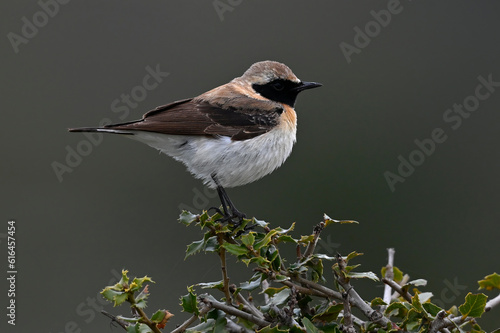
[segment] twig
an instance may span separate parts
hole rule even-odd
[[[386,327],[389,322],[393,326],[394,326],[392,322],[377,311],[372,309],[357,293],[352,287],[349,283],[342,286],[346,290],[350,290],[349,292],[351,297],[350,300],[351,305],[356,307],[361,310],[368,319],[385,327]],[[281,274],[289,276],[293,280],[309,287],[322,293],[331,298],[339,300],[343,300],[341,293],[332,290],[319,284],[313,282],[303,278],[299,276],[294,276],[286,272],[281,272]]]
[[[394,273],[393,269],[394,265],[394,258],[395,252],[394,248],[389,248],[387,249],[388,253],[388,263],[386,267],[385,277],[384,278],[388,280],[393,281],[394,279]],[[391,301],[391,297],[392,293],[391,287],[387,284],[385,284],[383,298],[383,300],[387,305],[383,306],[381,308],[382,313],[383,312],[389,303],[390,305]]]
[[[223,242],[223,238],[222,238],[219,233],[218,240],[219,245],[219,249],[218,253],[220,258],[223,281],[223,290],[226,298],[226,302],[229,306],[232,302],[232,300],[231,295],[229,289],[229,279],[227,274],[226,259],[226,252],[225,248],[222,247]]]
[[[200,311],[201,312],[197,315],[195,314],[174,330],[170,333],[181,333],[185,331],[191,324],[201,317],[203,317],[211,308],[210,306],[204,305]]]
[[[266,289],[268,289],[270,285],[268,280],[267,279],[263,279],[261,283],[263,293]],[[269,295],[266,293],[264,293],[264,300],[265,304],[268,304],[269,302]]]
[[[492,299],[487,302],[485,308],[485,312],[487,312],[489,311],[500,304],[500,293],[499,295]]]
[[[240,293],[239,292],[236,296],[236,300],[241,303],[243,304],[243,309],[252,314],[262,319],[264,318],[264,315],[252,304]],[[234,291],[233,294],[234,296]]]
[[[328,298],[328,295],[317,290],[300,286],[291,282],[287,280],[279,282],[291,288],[296,288],[296,290],[302,294],[311,295],[326,298]]]
[[[400,286],[403,286],[409,282],[410,280],[410,276],[408,274],[404,274],[402,280],[398,283],[396,283]],[[391,296],[391,300],[396,299],[401,295],[396,291],[394,291],[394,292]]]
[[[325,226],[325,222],[320,222],[314,227],[313,232],[313,239],[308,245],[306,249],[302,258],[306,258],[312,255],[314,251],[320,236],[321,232],[324,230]]]
[[[385,327],[389,324],[394,328],[398,328],[397,326],[379,312],[371,308],[359,295],[354,289],[348,280],[341,276],[336,274],[337,280],[342,287],[350,296],[350,303],[354,306],[360,309],[367,318],[371,321]],[[345,271],[346,263],[345,261],[339,253],[336,254],[337,262],[341,271]]]
[[[353,323],[361,328],[366,326],[366,322],[357,317],[351,313],[351,316]],[[339,317],[344,317],[344,313],[342,310],[339,314]]]
[[[444,330],[450,327],[457,327],[465,323],[470,322],[475,320],[475,318],[471,317],[456,316],[451,318],[446,318],[447,314],[445,310],[441,310],[436,316],[436,318],[432,321],[430,326],[429,333],[436,333]]]
[[[449,327],[456,327],[467,322],[475,320],[474,318],[470,317],[457,316],[452,318],[446,318],[447,314],[445,310],[441,310],[436,316],[436,318],[432,321],[430,326],[429,333],[436,333],[445,329]]]
[[[411,300],[412,296],[407,292],[403,291],[403,290],[400,285],[399,285],[395,282],[391,280],[385,279],[387,278],[382,278],[382,282],[383,282],[398,293],[400,295],[407,301],[411,303],[413,301]]]
[[[122,320],[116,316],[113,315],[109,313],[104,310],[101,310],[101,313],[110,318],[111,318],[112,322],[115,322],[120,325],[123,329],[127,330],[127,328],[130,324],[123,320]]]
[[[353,325],[352,315],[351,310],[349,297],[349,293],[345,291],[342,295],[344,299],[344,311],[343,309],[344,315],[344,324],[342,328],[342,331],[346,333],[356,333],[356,331]]]
[[[295,276],[291,274],[284,271],[282,271],[281,274],[289,276],[291,279],[303,285],[305,285],[315,290],[320,292],[328,297],[333,298],[339,300],[343,300],[341,293],[335,291],[324,286],[308,280],[299,276]],[[323,294],[322,297],[324,297]]]
[[[442,310],[438,312],[435,319],[431,322],[431,324],[429,328],[429,333],[435,333],[447,326],[446,325],[445,320],[447,320],[446,315],[447,315],[445,310]]]
[[[211,307],[224,311],[225,313],[239,317],[254,323],[260,326],[260,327],[264,327],[270,325],[271,323],[258,317],[225,304],[202,296],[200,297],[200,301],[206,304]]]
[[[161,331],[157,328],[156,324],[150,321],[150,320],[144,311],[140,308],[136,306],[136,303],[135,298],[133,294],[130,294],[129,297],[128,301],[132,304],[132,308],[137,311],[138,314],[140,315],[141,319],[140,321],[147,325],[154,333],[161,333]]]

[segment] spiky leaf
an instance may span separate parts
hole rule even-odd
[[[196,296],[193,292],[193,287],[188,287],[188,294],[185,295],[181,297],[181,305],[183,309],[184,312],[192,313],[197,315],[199,314],[199,310],[197,306],[197,301]]]
[[[478,281],[479,287],[479,289],[485,288],[487,290],[500,289],[500,275],[496,273],[494,273],[487,276],[482,280]]]
[[[340,312],[344,309],[344,305],[341,303],[338,304],[330,305],[326,310],[313,316],[312,320],[316,320],[324,322],[329,323],[337,319],[338,316]]]
[[[484,312],[485,307],[487,299],[487,296],[483,294],[473,294],[469,292],[466,296],[465,303],[459,306],[459,310],[461,314],[462,314],[464,318],[470,316],[470,317],[479,318]]]
[[[183,210],[179,217],[179,222],[187,226],[191,224],[192,223],[197,221],[199,217],[200,216],[196,214],[192,214],[191,212]]]

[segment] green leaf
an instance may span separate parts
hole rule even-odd
[[[250,233],[241,236],[241,239],[242,243],[248,247],[252,246],[254,244],[255,240],[255,232],[248,232]]]
[[[193,242],[187,246],[186,255],[184,259],[185,259],[191,255],[192,255],[199,252],[203,249],[205,242],[205,241],[203,238],[202,240]]]
[[[127,277],[128,270],[122,270],[122,276],[120,280],[116,285],[115,283],[115,290],[121,290],[125,288],[128,284],[129,280],[128,275]]]
[[[280,330],[277,325],[272,327],[271,328],[270,325],[265,327],[260,330],[258,330],[255,332],[262,333],[272,333],[289,332],[286,330]]]
[[[413,280],[407,283],[406,286],[417,286],[415,287],[422,286],[426,286],[427,284],[427,280],[423,279],[415,279],[417,280]]]
[[[197,306],[197,301],[196,296],[193,292],[193,288],[192,286],[187,288],[189,293],[181,297],[181,305],[183,309],[184,312],[192,313],[197,315],[199,314],[199,310]]]
[[[288,287],[278,292],[271,297],[270,297],[269,301],[266,305],[261,307],[262,312],[268,312],[274,304],[274,306],[279,306],[284,304],[288,299],[290,295],[291,291]]]
[[[240,289],[248,291],[252,291],[260,287],[262,279],[262,274],[259,273],[255,275],[248,281],[240,284]]]
[[[295,226],[295,222],[293,222],[291,226],[287,229],[284,229],[280,227],[273,229],[276,230],[278,234],[287,234],[289,232],[294,230]]]
[[[393,280],[394,281],[398,283],[402,280],[404,275],[402,271],[396,267],[394,265],[393,270],[394,277]],[[387,267],[385,265],[381,270],[381,276],[384,277],[385,277]]]
[[[127,332],[130,333],[151,333],[153,332],[146,324],[138,323],[137,324],[128,326],[127,328]]]
[[[423,309],[419,299],[419,294],[417,293],[411,298],[412,300],[412,304],[415,310],[421,313],[422,312],[424,312],[424,309]]]
[[[136,307],[142,309],[146,308],[147,307],[147,303],[145,299],[140,299],[142,300],[136,301],[135,306]]]
[[[222,245],[223,249],[224,248],[230,253],[237,256],[240,256],[248,254],[250,251],[248,248],[243,245],[227,243],[228,242],[224,242]]]
[[[302,324],[304,325],[304,329],[305,327],[307,333],[320,333],[320,330],[316,328],[312,322],[308,319],[304,317],[303,319],[302,317]]]
[[[431,299],[433,296],[432,292],[423,292],[418,294],[419,301],[422,305],[423,304]]]
[[[142,278],[134,278],[134,279],[130,286],[130,290],[132,291],[136,291],[140,290],[145,282],[149,282],[154,283],[154,281],[152,281],[150,277],[146,276]]]
[[[336,260],[336,258],[335,257],[331,257],[324,254],[313,254],[312,257],[315,258],[327,260]]]
[[[151,318],[151,321],[155,323],[159,323],[162,322],[165,317],[166,313],[166,310],[159,310],[153,314]]]
[[[270,287],[263,291],[263,293],[264,293],[271,297],[275,295],[277,293],[289,287],[285,286],[283,286],[279,288],[271,287]]]
[[[253,257],[249,259],[241,259],[241,261],[245,263],[247,266],[251,263],[256,263],[258,266],[269,267],[270,263],[266,258],[262,257]]]
[[[385,313],[388,317],[395,316],[393,317],[405,318],[406,314],[407,314],[408,310],[403,303],[399,302],[393,302],[386,308]]]
[[[370,304],[371,306],[371,307],[383,305],[387,305],[388,304],[384,302],[382,298],[378,297],[377,297],[373,299]]]
[[[276,274],[274,281],[278,282],[290,280],[290,278],[284,275]]]
[[[253,223],[263,228],[267,226],[268,224],[268,223],[262,220],[259,220],[255,218],[252,219],[252,223]]]
[[[476,318],[480,318],[484,311],[487,299],[487,296],[483,294],[473,294],[469,292],[466,296],[465,303],[459,306],[459,310],[461,314],[462,314],[464,318],[469,316]]]
[[[359,224],[359,222],[352,220],[336,220],[329,217],[328,215],[324,214],[324,218],[325,226],[327,226],[330,224],[336,223],[341,224]]]
[[[254,244],[254,248],[257,250],[261,249],[263,247],[268,245],[271,241],[273,236],[277,234],[278,232],[278,231],[274,229],[272,230],[271,230],[265,235],[263,239],[260,240]]]
[[[404,323],[405,326],[408,331],[411,331],[417,328],[421,323],[421,314],[413,308],[409,311],[408,312],[406,317]]]
[[[439,311],[443,310],[442,309],[434,304],[429,302],[427,302],[422,304],[423,307],[431,316],[435,317]]]
[[[199,215],[195,214],[192,214],[191,212],[183,210],[179,217],[179,222],[187,226],[194,222],[197,222]]]
[[[496,273],[494,273],[487,276],[482,280],[478,281],[479,287],[479,289],[485,288],[487,290],[500,289],[500,275]]]
[[[295,243],[296,245],[297,241],[294,238],[289,235],[281,235],[276,238],[277,243],[278,242],[288,242]]]
[[[311,266],[313,270],[314,271],[312,272],[317,274],[317,277],[312,281],[317,282],[320,280],[324,281],[323,272],[324,268],[323,265],[322,260],[313,260],[315,261],[311,261]]]
[[[220,281],[204,283],[200,283],[196,284],[196,286],[200,286],[203,289],[219,289],[219,290],[223,288],[223,280],[220,280]]]
[[[326,309],[326,310],[313,316],[311,320],[318,320],[323,322],[328,323],[332,322],[336,320],[339,314],[343,309],[344,307],[342,303],[331,305]]]
[[[119,294],[115,295],[113,299],[114,301],[114,306],[117,306],[121,304],[127,300],[129,295],[128,293],[122,292]]]
[[[307,244],[314,240],[314,235],[308,235],[306,236],[302,235],[300,239],[296,242],[303,244]]]
[[[122,291],[118,291],[110,288],[112,288],[113,287],[108,287],[101,291],[101,293],[106,300],[113,302],[115,307],[121,304],[128,299],[128,293]]]
[[[350,253],[349,253],[347,257],[343,258],[346,262],[346,263],[353,259],[354,258],[358,256],[364,255],[362,254],[364,253],[359,253],[355,251],[354,251]]]
[[[370,279],[374,281],[379,281],[379,279],[375,273],[371,272],[350,272],[350,273],[346,275],[350,278],[358,279],[361,278],[366,278]]]
[[[232,234],[235,235],[242,234],[245,232],[246,226],[253,220],[244,218],[240,223],[236,225],[236,227],[232,230]]]
[[[228,332],[226,328],[227,322],[227,318],[226,320],[225,316],[221,316],[217,318],[215,324],[213,331],[213,333],[224,333]],[[223,313],[222,311],[219,312]]]
[[[216,236],[210,236],[210,232],[206,232],[202,240],[196,241],[188,245],[186,252],[186,255],[184,259],[185,259],[190,256],[199,252],[202,250],[211,252],[216,250],[214,249],[216,249],[218,245],[217,244]]]
[[[354,269],[360,266],[360,264],[355,264],[357,265],[347,266],[345,268],[345,272],[347,273],[351,272]],[[348,275],[350,274],[346,274]]]
[[[208,222],[212,222],[212,220],[208,214],[208,212],[207,211],[203,211],[201,215],[199,217],[200,224],[201,228],[204,228],[207,224]]]

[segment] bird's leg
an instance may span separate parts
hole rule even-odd
[[[224,188],[220,184],[215,174],[211,176],[217,186],[217,191],[223,208],[224,216],[224,220],[232,220],[232,218],[236,218],[240,221],[247,216],[238,210],[234,205],[227,194]]]

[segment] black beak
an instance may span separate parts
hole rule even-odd
[[[311,82],[307,82],[303,81],[299,83],[299,85],[295,88],[293,89],[297,92],[300,92],[304,90],[310,89],[322,86],[322,84],[321,83]]]

